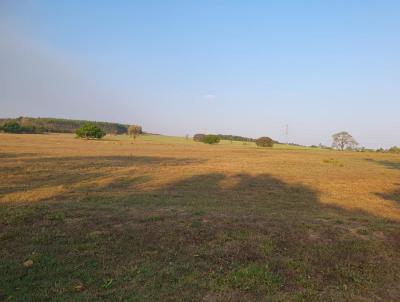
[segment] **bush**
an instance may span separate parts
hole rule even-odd
[[[80,127],[80,128],[76,130],[76,135],[81,138],[85,138],[100,139],[106,135],[106,134],[102,129],[97,126],[93,124],[85,124]]]
[[[256,140],[256,145],[260,147],[273,147],[274,142],[273,141],[271,138],[267,137],[261,137]]]
[[[206,135],[203,139],[202,141],[207,144],[216,144],[220,142],[220,139],[218,135],[213,135],[209,134],[211,135]]]
[[[204,139],[206,135],[204,134],[196,134],[193,136],[193,140],[197,142],[203,142]]]

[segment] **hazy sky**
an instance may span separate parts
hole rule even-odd
[[[146,131],[168,134],[182,135],[200,132],[234,134],[255,137],[266,135],[283,141],[284,125],[289,123],[289,141],[305,144],[331,143],[331,134],[347,129],[363,146],[372,147],[400,145],[400,1],[217,1],[51,1],[12,1],[0,0],[0,117],[21,116],[79,118],[141,124]]]

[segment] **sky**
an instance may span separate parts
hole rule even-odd
[[[141,124],[145,131],[170,135],[182,135],[198,133],[212,133],[231,134],[252,137],[268,136],[285,142],[284,129],[288,124],[290,142],[309,145],[322,143],[330,146],[332,133],[347,131],[363,146],[373,148],[400,145],[400,1],[312,1],[234,1],[168,1],[104,1],[0,0],[0,117],[15,117],[22,116],[71,118]]]

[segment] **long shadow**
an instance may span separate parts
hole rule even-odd
[[[117,167],[126,167],[138,165],[171,165],[176,166],[204,162],[205,160],[190,158],[159,157],[153,156],[140,156],[132,155],[130,156],[80,156],[60,157],[56,156],[52,157],[45,157],[35,158],[34,162],[38,164],[44,163],[50,165],[56,164],[57,165],[69,166],[75,168],[98,167],[108,167],[112,168]]]
[[[393,201],[399,203],[400,206],[400,189],[385,193],[376,193],[376,195],[386,200]]]
[[[387,200],[396,202],[400,204],[400,190],[396,190],[389,192],[385,192],[375,193],[375,195]],[[375,160],[370,158],[366,158],[365,160],[378,164],[390,169],[400,170],[400,162],[385,160]]]
[[[43,188],[60,186],[71,187],[85,181],[92,181],[109,176],[107,172],[120,168],[126,168],[138,166],[152,166],[173,167],[201,163],[205,161],[193,158],[155,157],[157,156],[100,156],[96,157],[92,156],[81,156],[59,157],[55,156],[35,157],[30,158],[35,154],[22,154],[21,157],[17,154],[5,153],[0,154],[5,159],[0,175],[15,178],[10,186],[0,186],[0,195],[14,193],[21,192]],[[13,162],[18,159],[18,166]],[[123,181],[127,182],[125,176]]]
[[[37,156],[40,154],[34,153],[14,153],[4,152],[0,152],[0,159],[18,158],[30,157]]]
[[[371,224],[380,222],[377,217],[321,204],[318,193],[305,185],[288,183],[268,174],[252,175],[244,173],[229,175],[221,173],[209,173],[190,177],[150,191],[138,190],[132,194],[131,186],[139,179],[117,179],[82,201],[65,203],[47,209],[47,220],[39,210],[28,214],[32,217],[19,226],[21,235],[45,229],[49,233],[37,239],[35,250],[62,265],[43,268],[46,278],[57,281],[68,276],[79,267],[89,271],[88,276],[84,281],[111,299],[128,300],[127,292],[135,292],[151,300],[201,300],[207,294],[219,289],[216,301],[229,301],[233,295],[240,297],[235,301],[261,301],[264,297],[273,299],[276,292],[281,292],[283,297],[294,297],[294,292],[314,295],[308,300],[321,301],[335,300],[344,288],[348,294],[341,300],[349,302],[356,292],[360,297],[367,297],[370,292],[386,301],[394,300],[387,293],[396,283],[396,276],[400,270],[397,237],[390,237],[393,230],[398,225],[392,225],[389,231],[383,228],[384,236],[379,241],[362,233],[353,233],[353,228],[361,226],[365,229]],[[118,280],[112,292],[93,284],[93,279],[104,280],[104,270],[92,263],[102,263],[101,267],[112,267],[109,277]],[[15,276],[8,282],[25,290],[27,298],[31,294],[29,285],[19,283],[16,265],[9,265],[7,275]],[[10,252],[26,246],[30,239],[20,237],[6,243],[5,249]],[[119,199],[102,198],[102,194],[108,191]],[[76,254],[69,254],[66,262],[63,251],[79,250]],[[159,158],[149,160],[156,164],[164,164]],[[53,213],[61,213],[68,217],[59,217]],[[14,287],[6,290],[11,295]],[[383,252],[381,241],[385,244]]]
[[[253,206],[260,207],[267,206],[271,208],[296,207],[306,207],[309,209],[316,206],[320,206],[318,195],[316,192],[305,186],[294,184],[289,184],[268,174],[254,175],[243,173],[227,176],[221,173],[210,173],[212,174],[197,175],[179,182],[171,184],[169,186],[159,189],[157,193],[167,196],[183,198],[183,202],[192,205],[202,205],[200,204],[215,206],[233,206],[246,207]]]
[[[381,165],[387,168],[392,169],[400,170],[400,160],[399,162],[395,161],[385,160],[375,160],[370,158],[366,158],[365,160],[371,162]]]

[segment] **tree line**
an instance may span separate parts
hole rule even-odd
[[[257,146],[262,147],[271,147],[277,142],[268,137],[261,137],[257,139],[231,135],[226,135],[216,134],[218,135],[210,134],[206,134],[198,133],[193,136],[193,140],[196,142],[202,142],[208,144],[216,144],[220,142],[220,140],[240,141],[247,142],[255,142]],[[239,139],[234,139],[237,138]]]
[[[92,139],[99,139],[103,138],[106,134],[106,132],[100,127],[93,123],[86,123],[76,130],[75,134],[76,132],[77,137],[81,138]],[[135,140],[137,136],[143,133],[142,128],[141,126],[137,125],[130,125],[127,130],[127,134],[132,137]]]
[[[127,134],[136,139],[137,136],[143,133],[142,127],[138,125],[127,125],[115,123],[77,120],[50,118],[42,118],[20,117],[13,119],[0,119],[0,131],[9,133],[30,134],[37,134],[49,132],[60,133],[74,133],[81,138],[101,139],[107,134]]]
[[[43,133],[47,132],[62,133],[75,133],[77,129],[81,127],[86,124],[92,124],[97,126],[107,133],[112,134],[120,134],[127,133],[129,125],[126,125],[117,123],[103,122],[92,121],[82,120],[62,119],[58,118],[42,118],[22,117],[12,119],[0,119],[0,126],[3,131],[7,132],[16,131],[20,131],[15,133]]]
[[[77,136],[83,138],[92,138],[99,139],[103,137],[107,134],[128,134],[135,140],[138,135],[143,134],[142,126],[138,125],[128,125],[116,123],[79,120],[52,118],[44,118],[18,117],[20,118],[0,119],[0,131],[11,133],[43,133],[47,132],[68,133],[76,133]],[[275,144],[279,144],[279,142],[265,136],[257,139],[235,135],[213,134],[206,134],[198,133],[193,136],[193,140],[197,142],[201,142],[209,144],[216,144],[223,140],[249,142],[253,142],[260,147],[271,147]],[[332,135],[332,143],[331,147],[321,145],[312,147],[318,148],[353,151],[375,151],[373,150],[368,150],[362,147],[360,149],[358,143],[350,133],[343,131]],[[375,150],[379,152],[400,153],[400,148],[395,146],[385,150],[382,148]],[[288,144],[292,145],[301,146],[296,144]]]

